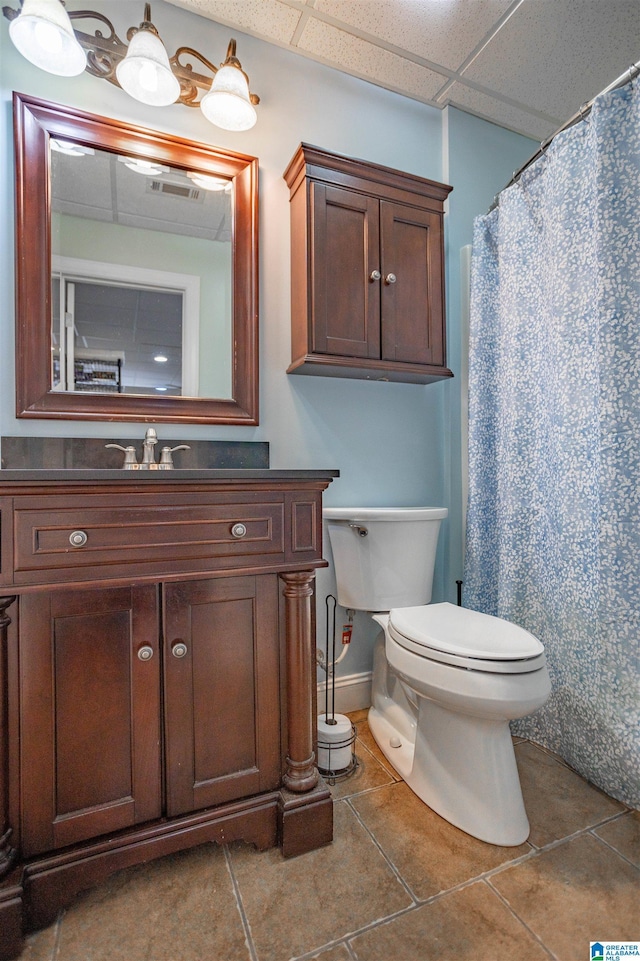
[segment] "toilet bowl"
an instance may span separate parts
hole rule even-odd
[[[439,815],[476,838],[498,845],[518,845],[528,838],[529,826],[523,801],[508,721],[537,711],[551,694],[543,645],[530,633],[502,619],[446,603],[429,604],[438,530],[447,510],[435,508],[364,509],[325,508],[334,559],[339,604],[371,613],[383,630],[375,644],[369,727],[384,755],[413,791]],[[400,597],[400,603],[382,603]]]

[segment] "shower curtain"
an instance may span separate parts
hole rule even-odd
[[[524,172],[518,183],[502,192],[497,208],[475,222],[473,251],[469,375],[469,495],[464,590],[464,605],[508,619],[529,630],[544,643],[552,682],[552,698],[538,714],[514,723],[514,731],[559,753],[575,770],[629,806],[640,805],[640,88],[636,81],[596,99],[589,117],[556,136],[546,153]]]

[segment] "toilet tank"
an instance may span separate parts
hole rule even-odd
[[[447,509],[427,507],[403,508],[327,508],[322,511],[327,524],[334,561],[337,584],[338,603],[347,608],[370,611],[387,611],[396,607],[415,606],[430,603],[437,542],[441,520],[447,517]]]

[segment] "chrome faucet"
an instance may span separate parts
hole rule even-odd
[[[140,469],[152,469],[156,467],[155,460],[154,448],[158,441],[157,434],[155,428],[149,427],[146,431],[143,446],[143,454],[142,461],[140,465]]]
[[[124,452],[125,456],[122,469],[131,470],[174,470],[172,455],[173,451],[190,449],[189,445],[179,445],[173,448],[166,446],[161,449],[159,462],[155,461],[154,447],[158,442],[157,433],[154,427],[149,427],[146,431],[143,443],[143,451],[142,460],[139,464],[136,459],[135,447],[131,446],[123,447],[117,444],[108,444],[104,447],[118,449]]]

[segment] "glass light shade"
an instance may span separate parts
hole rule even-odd
[[[61,76],[75,76],[80,74],[86,69],[86,55],[75,36],[68,14],[59,0],[25,0],[20,15],[9,23],[9,31],[12,42],[21,54],[33,64],[49,73]]]
[[[152,30],[140,29],[132,36],[126,56],[118,65],[116,69],[117,79],[122,89],[139,102],[154,106],[165,106],[175,102],[180,94],[180,83],[172,72],[166,50],[161,40]]]
[[[214,78],[211,88],[203,98],[200,105],[203,113],[210,122],[224,129],[235,131],[242,131],[250,129],[255,123],[257,118],[256,112],[250,101],[247,81],[241,70],[231,64],[219,68]]]
[[[52,150],[70,156],[79,156],[94,155],[95,152],[93,148],[81,146],[81,145],[55,138],[50,138],[50,146]]]
[[[218,192],[226,190],[230,187],[230,181],[221,178],[194,172],[187,172],[187,176],[194,184],[202,189],[210,191]]]
[[[148,161],[141,158],[122,156],[118,156],[118,161],[123,163],[127,168],[137,173],[147,176],[158,176],[169,171],[169,167],[153,161]]]

